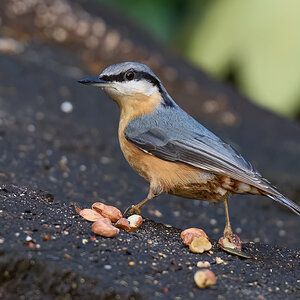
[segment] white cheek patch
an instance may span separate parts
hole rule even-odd
[[[125,95],[131,95],[136,93],[140,93],[145,95],[148,96],[152,95],[154,93],[158,92],[158,88],[149,82],[145,80],[141,80],[137,81],[138,80],[131,80],[133,81],[115,82],[111,83],[112,88],[116,89],[118,93]]]

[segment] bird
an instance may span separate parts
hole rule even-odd
[[[286,206],[300,216],[300,207],[282,194],[266,179],[233,147],[210,131],[182,109],[176,103],[168,93],[160,80],[151,70],[148,66],[137,62],[123,62],[109,66],[97,77],[89,77],[78,80],[79,83],[100,88],[120,107],[120,117],[118,131],[118,136],[121,149],[130,166],[149,184],[149,191],[147,197],[137,204],[131,206],[129,212],[133,214],[141,214],[141,209],[148,201],[165,193],[192,199],[224,203],[226,225],[223,233],[224,237],[233,234],[228,211],[228,199],[231,194],[253,194],[266,196]]]

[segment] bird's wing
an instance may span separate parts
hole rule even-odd
[[[150,154],[162,159],[174,162],[180,162],[205,170],[209,171],[215,174],[226,175],[233,179],[243,182],[267,192],[275,195],[279,194],[275,188],[255,170],[253,166],[246,160],[232,147],[209,131],[191,117],[181,111],[180,114],[174,112],[174,116],[169,116],[163,122],[158,116],[146,117],[142,117],[141,119],[132,121],[127,127],[125,133],[126,139],[142,150]],[[184,113],[184,118],[180,115]],[[191,125],[186,125],[189,121]]]

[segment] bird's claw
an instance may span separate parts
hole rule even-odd
[[[123,216],[127,216],[125,215],[130,214],[132,215],[135,214],[140,215],[141,213],[141,208],[137,205],[132,205],[130,206],[124,211]]]
[[[132,215],[133,214],[141,215],[141,208],[137,205],[133,205],[129,211]]]

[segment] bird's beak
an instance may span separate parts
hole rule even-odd
[[[89,78],[85,78],[78,80],[79,83],[88,85],[93,86],[100,87],[104,87],[108,85],[108,82],[102,79],[100,78],[102,77],[87,77]]]

